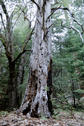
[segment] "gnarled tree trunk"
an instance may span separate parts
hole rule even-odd
[[[32,46],[32,53],[30,59],[30,72],[28,84],[22,104],[20,108],[20,111],[24,113],[22,114],[28,114],[33,117],[38,117],[43,116],[50,117],[52,112],[52,106],[50,98],[52,85],[52,70],[51,65],[52,67],[51,50],[51,32],[50,28],[51,22],[50,20],[51,8],[50,0],[39,0],[37,7],[37,13],[36,17],[35,32],[33,37]]]

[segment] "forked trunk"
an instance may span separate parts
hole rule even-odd
[[[20,108],[20,111],[24,113],[22,114],[28,114],[33,117],[39,117],[41,116],[50,117],[52,112],[52,106],[50,98],[52,85],[52,70],[51,65],[52,67],[51,50],[51,32],[50,27],[51,23],[49,15],[50,15],[51,11],[51,7],[50,0],[39,0],[38,4],[39,6],[37,10],[36,21],[35,28],[35,32],[33,37],[32,46],[32,53],[30,59],[30,72],[28,84],[22,104]]]

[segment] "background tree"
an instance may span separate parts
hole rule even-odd
[[[23,74],[23,65],[22,67],[20,63],[20,66],[17,66],[21,69],[21,66],[22,68],[22,72],[20,69],[20,73],[18,74],[17,75],[16,67],[18,59],[20,58],[22,62],[21,55],[23,59],[22,53],[23,54],[27,51],[29,50],[26,50],[26,46],[31,37],[33,30],[30,30],[29,34],[27,30],[27,33],[25,34],[25,38],[21,41],[24,42],[23,47],[20,47],[20,51],[18,51],[17,50],[17,47],[15,50],[16,45],[15,47],[16,43],[14,43],[15,39],[14,38],[14,34],[15,28],[14,28],[19,17],[20,16],[21,16],[22,11],[20,8],[19,11],[17,7],[16,10],[17,8],[16,12],[15,9],[10,15],[7,9],[5,4],[7,4],[2,0],[0,2],[0,4],[1,6],[3,11],[0,15],[1,15],[2,26],[3,26],[0,33],[0,39],[4,47],[6,56],[8,60],[8,65],[9,75],[8,86],[8,90],[9,106],[11,107],[15,107],[19,104],[17,104],[19,99],[18,94],[17,88],[19,84],[19,82],[21,83],[23,79],[18,75],[21,74],[21,71]],[[20,13],[17,16],[16,20],[15,20],[13,24],[13,21],[15,17],[14,13],[17,13],[15,12]],[[3,17],[5,14],[6,22],[4,21],[4,17]],[[26,22],[26,23],[27,28],[29,23],[27,22]],[[18,52],[18,54],[16,54],[16,50]],[[23,11],[24,12],[25,12],[24,8]],[[30,26],[29,29],[31,29]],[[23,16],[24,18],[24,13]],[[17,80],[17,84],[16,82]]]

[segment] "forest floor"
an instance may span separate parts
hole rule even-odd
[[[24,116],[21,114],[18,115],[14,112],[9,112],[11,113],[3,112],[2,110],[2,114],[0,116],[0,126],[84,126],[84,113],[82,112],[77,112],[69,113],[71,112],[62,111],[52,118],[48,119],[47,119],[43,117],[39,119],[40,118],[29,118],[25,116]]]

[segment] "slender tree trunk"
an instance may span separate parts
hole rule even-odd
[[[36,22],[35,27],[35,31],[32,43],[32,53],[30,59],[30,72],[28,84],[22,104],[20,108],[20,111],[24,113],[22,114],[28,114],[33,117],[38,117],[43,116],[50,117],[52,112],[52,106],[50,98],[52,85],[52,68],[51,49],[51,32],[50,28],[51,22],[49,16],[51,12],[51,7],[50,0],[39,0],[38,5],[39,6],[37,10]]]
[[[16,62],[11,62],[13,61],[9,60],[9,77],[8,90],[9,102],[9,106],[12,108],[17,107],[21,104],[22,96],[22,92],[19,91],[19,86],[23,83],[24,73],[24,66],[25,58],[25,54],[23,54],[20,60],[20,62],[18,66],[18,68],[16,68]]]
[[[14,49],[13,51],[13,46],[12,33],[13,35],[12,28],[12,22],[10,16],[7,20],[7,31],[6,35],[7,43],[6,42],[7,48],[7,53],[8,51],[7,55],[9,66],[9,78],[8,89],[9,103],[10,108],[16,108],[17,106],[17,90],[16,75],[16,67],[15,69],[16,65],[15,67],[16,63],[12,60],[14,60],[14,55],[13,53]]]
[[[9,101],[9,105],[11,108],[16,107],[17,107],[17,91],[16,78],[15,67],[15,63],[13,62],[9,62],[9,77],[8,90]]]
[[[22,99],[22,91],[19,91],[19,87],[23,84],[24,76],[24,69],[25,59],[26,55],[24,53],[21,57],[20,62],[18,68],[17,77],[17,81],[18,95],[18,105],[20,106]]]
[[[73,101],[73,107],[76,107],[76,102],[74,90],[75,90],[74,83],[73,79],[72,81],[72,89]]]

